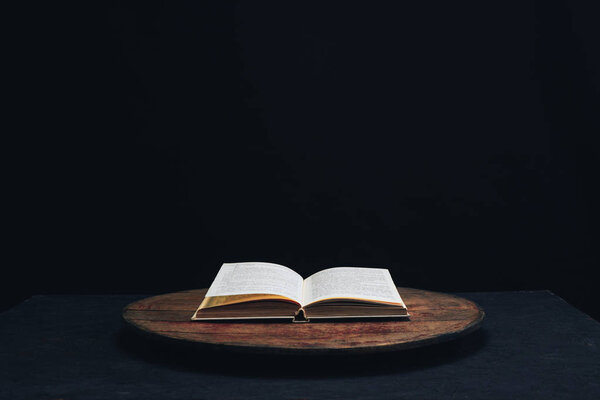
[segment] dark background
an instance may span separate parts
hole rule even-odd
[[[588,313],[600,319],[598,284],[593,275],[599,264],[599,81],[600,59],[598,5],[540,1],[471,2],[310,4],[199,2],[181,3],[131,3],[28,6],[12,19],[4,52],[6,99],[5,190],[8,238],[1,304],[4,309],[35,293],[156,293],[209,286],[222,261],[268,261],[287,265],[306,276],[326,267],[344,265],[388,267],[398,285],[445,291],[478,291],[550,289]]]

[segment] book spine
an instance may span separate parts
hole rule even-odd
[[[309,320],[306,316],[306,314],[304,308],[301,308],[295,313],[293,321],[295,323],[305,323],[309,322]]]

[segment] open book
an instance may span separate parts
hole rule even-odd
[[[224,263],[191,320],[264,319],[280,318],[303,322],[315,318],[408,317],[407,310],[387,269],[354,267],[341,267],[322,270],[303,280],[299,274],[284,266],[270,263],[251,262],[247,263]]]

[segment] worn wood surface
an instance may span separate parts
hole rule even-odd
[[[123,308],[123,319],[135,328],[162,338],[186,341],[192,344],[260,353],[367,353],[406,349],[446,341],[479,328],[484,317],[484,311],[474,302],[452,295],[409,288],[398,288],[411,316],[409,320],[398,320],[314,322],[300,324],[289,322],[211,322],[189,321],[192,315],[204,297],[207,289],[190,290],[151,297],[134,302]]]

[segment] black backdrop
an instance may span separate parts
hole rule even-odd
[[[562,2],[420,2],[318,4],[198,2],[139,3],[51,5],[23,10],[9,32],[6,57],[9,137],[6,197],[11,200],[8,251],[7,271],[2,306],[7,307],[34,293],[155,293],[208,286],[223,261],[268,261],[288,265],[305,276],[328,266],[353,265],[389,267],[397,284],[446,291],[551,289],[598,319],[600,314],[593,271],[598,267],[599,80],[598,7]]]

